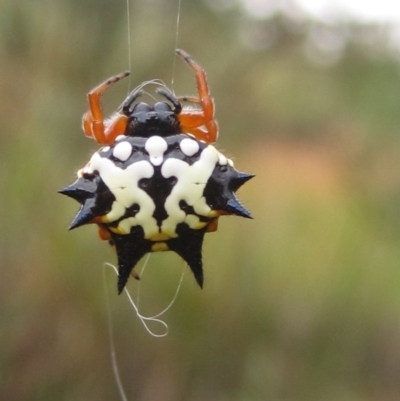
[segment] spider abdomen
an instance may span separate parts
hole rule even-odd
[[[85,167],[78,172],[78,180],[61,192],[78,200],[81,204],[81,208],[71,226],[73,228],[90,223],[95,223],[107,232],[117,251],[120,275],[119,290],[123,289],[131,271],[135,265],[145,253],[170,250],[179,254],[191,267],[200,286],[203,280],[201,257],[201,248],[204,235],[210,227],[210,223],[214,221],[222,214],[238,214],[245,217],[250,217],[249,213],[241,206],[233,192],[253,176],[237,172],[233,166],[233,162],[220,153],[215,147],[186,134],[178,134],[164,137],[159,136],[143,137],[120,136],[112,145],[106,146],[95,152]]]

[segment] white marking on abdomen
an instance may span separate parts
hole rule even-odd
[[[219,158],[219,164],[222,165],[226,165],[228,161],[227,159],[222,153],[218,152]]]
[[[138,225],[142,226],[146,238],[150,238],[158,232],[158,228],[157,223],[153,216],[155,205],[151,197],[137,185],[141,178],[151,178],[154,173],[154,167],[147,161],[140,161],[132,164],[125,169],[118,168],[110,159],[102,158],[96,152],[92,157],[88,173],[92,173],[97,170],[105,184],[116,198],[116,202],[123,206],[126,209],[134,204],[138,204],[140,209],[133,219],[127,220],[133,225]],[[122,217],[120,205],[113,205],[112,210],[107,217],[110,222]],[[127,229],[126,223],[123,223],[124,231]]]
[[[162,137],[158,136],[152,136],[146,141],[145,148],[146,150],[149,154],[151,163],[156,166],[158,166],[162,164],[163,160],[163,156],[168,147],[167,143]]]
[[[199,143],[194,140],[188,138],[184,138],[180,143],[180,148],[183,153],[187,156],[192,156],[199,151]]]
[[[132,146],[129,142],[125,141],[124,142],[120,142],[114,147],[113,152],[113,156],[123,162],[127,160],[128,160],[132,153]]]
[[[207,216],[211,209],[207,204],[203,195],[204,189],[219,159],[218,151],[212,146],[207,146],[202,152],[199,160],[191,165],[181,160],[171,158],[165,161],[161,169],[162,175],[166,178],[174,176],[178,180],[165,202],[165,208],[169,217],[162,222],[162,231],[166,232],[170,235],[174,232],[177,225],[185,221],[186,215],[181,209],[179,205],[180,201],[184,200],[189,205],[193,207],[197,215]],[[188,219],[191,224],[195,224],[193,220]]]

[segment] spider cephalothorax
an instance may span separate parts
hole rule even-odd
[[[128,136],[136,136],[149,137],[153,135],[167,136],[180,133],[180,123],[178,119],[178,115],[182,110],[182,106],[178,99],[173,96],[171,92],[159,88],[156,92],[167,98],[173,104],[173,109],[168,102],[158,102],[152,105],[142,102],[132,105],[137,98],[142,95],[142,91],[134,91],[125,101],[122,108],[122,112],[127,118],[127,126],[124,134]]]
[[[223,215],[235,215],[250,218],[250,214],[237,200],[235,192],[254,175],[238,172],[231,161],[210,144],[217,138],[217,126],[214,120],[212,99],[209,94],[204,72],[187,54],[179,49],[178,54],[182,56],[196,72],[199,97],[176,97],[167,90],[158,90],[172,105],[164,101],[150,105],[142,102],[134,104],[135,100],[142,94],[135,90],[125,101],[120,112],[109,120],[103,120],[99,98],[102,92],[111,84],[127,74],[121,74],[108,80],[89,93],[90,111],[84,115],[84,132],[106,146],[95,152],[85,167],[78,171],[78,180],[60,192],[80,202],[81,207],[70,228],[74,228],[91,223],[98,224],[100,238],[108,241],[116,249],[119,268],[118,291],[122,291],[130,275],[137,276],[133,269],[139,260],[148,252],[173,250],[188,263],[199,285],[203,286],[203,275],[201,249],[205,233],[216,231],[219,217]],[[181,101],[197,102],[202,108],[198,110],[181,108]]]

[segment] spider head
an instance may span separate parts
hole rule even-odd
[[[127,127],[125,133],[126,136],[132,136],[149,137],[154,135],[165,136],[175,135],[180,133],[180,124],[177,117],[182,109],[180,102],[173,96],[171,92],[158,88],[157,92],[165,97],[171,102],[173,107],[166,101],[158,102],[152,105],[142,102],[134,104],[135,100],[142,95],[142,91],[135,91],[127,98],[123,105],[122,110],[123,114],[128,117]]]

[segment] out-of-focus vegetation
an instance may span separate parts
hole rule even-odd
[[[129,400],[348,401],[399,400],[400,387],[400,64],[389,27],[340,22],[325,24],[300,17],[294,1],[287,15],[274,15],[267,19],[252,18],[235,2],[182,0],[178,45],[193,55],[206,69],[216,104],[221,133],[219,147],[234,158],[238,168],[258,175],[238,194],[256,219],[221,218],[219,232],[208,235],[205,242],[205,289],[200,291],[187,271],[179,297],[165,318],[171,328],[168,337],[160,339],[149,337],[123,297],[116,296],[116,278],[107,271],[118,364]],[[102,263],[117,260],[108,245],[97,240],[94,226],[67,233],[66,229],[78,206],[55,192],[73,181],[76,172],[98,146],[81,133],[80,119],[87,106],[85,93],[103,79],[128,67],[126,2],[121,0],[19,1],[3,0],[0,15],[1,145],[0,149],[2,213],[0,303],[0,400],[119,400],[118,393],[112,373]],[[196,92],[190,70],[178,59],[173,70],[178,0],[131,1],[132,88],[144,80],[161,77],[169,86],[174,72],[174,90],[181,95]],[[140,285],[140,303],[143,313],[156,313],[170,302],[184,266],[177,256],[167,253],[152,256]],[[106,112],[113,112],[127,93],[127,81],[110,90],[104,100]],[[128,287],[134,292],[139,284],[131,279]]]

